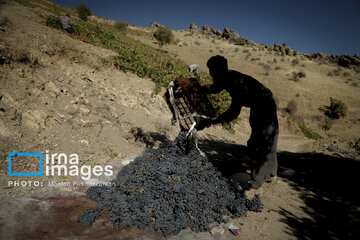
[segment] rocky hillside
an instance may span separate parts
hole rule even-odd
[[[77,153],[82,164],[105,164],[123,157],[141,153],[146,146],[158,146],[166,143],[167,139],[172,139],[176,134],[176,129],[172,128],[170,123],[171,115],[161,95],[151,96],[155,84],[149,79],[144,79],[130,73],[125,73],[102,63],[99,59],[115,55],[116,53],[72,38],[60,31],[52,29],[42,24],[39,16],[45,10],[27,8],[15,2],[2,6],[2,17],[7,19],[6,25],[2,27],[0,47],[1,62],[0,69],[0,108],[1,174],[1,186],[7,187],[7,153],[16,150],[23,152],[43,152],[47,150],[54,152]],[[2,190],[1,198],[7,198],[15,194],[31,194],[28,188],[22,193],[17,193],[10,190]],[[24,165],[18,166],[18,170],[25,169],[30,172],[36,166]]]
[[[333,63],[346,68],[352,68],[355,72],[360,73],[360,57],[356,54],[353,56],[347,55],[343,55],[339,56],[335,55],[328,56],[325,54],[320,52],[316,53],[308,54],[301,53],[296,50],[291,49],[286,43],[279,45],[275,43],[271,46],[264,44],[257,44],[242,37],[235,31],[226,27],[224,29],[222,33],[221,31],[205,25],[200,28],[196,24],[192,23],[188,26],[188,30],[192,32],[199,33],[219,39],[225,39],[234,44],[234,45],[238,45],[255,46],[259,45],[263,46],[266,50],[275,52],[275,55],[282,56],[296,56],[301,55],[318,62],[330,64]],[[157,23],[155,24],[151,24],[151,27],[158,27],[164,25]]]

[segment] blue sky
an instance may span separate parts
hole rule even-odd
[[[192,22],[199,26],[207,25],[222,31],[225,26],[235,30],[242,36],[257,43],[264,43],[269,45],[287,43],[289,47],[304,53],[322,52],[329,55],[334,54],[338,55],[345,54],[352,55],[356,54],[360,55],[360,0],[276,0],[242,0],[194,1],[182,0],[178,1],[166,0],[150,1],[140,0],[123,1],[105,0],[54,0],[58,3],[70,7],[83,3],[89,7],[93,13],[104,17],[116,20],[123,20],[137,26],[149,26],[151,22],[156,21],[167,26],[171,29],[186,29]]]

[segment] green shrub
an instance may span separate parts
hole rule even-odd
[[[123,21],[117,21],[114,25],[115,29],[116,29],[121,32],[125,31],[129,24],[127,23],[129,22]]]
[[[81,5],[77,5],[75,8],[78,14],[79,18],[83,20],[83,21],[87,21],[87,17],[92,15],[92,13],[89,7],[83,4],[79,4]]]
[[[239,37],[232,40],[232,42],[233,44],[238,45],[245,45],[246,41],[246,39],[242,37]]]
[[[300,81],[300,78],[304,78],[306,77],[306,73],[302,71],[298,72],[293,72],[292,74],[292,78],[289,79],[292,80],[296,82]]]
[[[326,130],[326,131],[330,130],[333,124],[333,120],[328,118],[326,118],[322,127],[322,129]]]
[[[234,51],[237,52],[239,51],[239,48],[235,48]]]
[[[339,66],[337,69],[333,70],[333,74],[336,76],[339,76],[342,71],[342,70]]]
[[[271,68],[269,65],[266,64],[262,66],[264,70],[268,71],[272,69]]]
[[[287,105],[285,109],[286,112],[292,115],[294,115],[297,111],[297,104],[295,100],[290,100]]]
[[[356,141],[355,142],[355,143],[350,142],[349,145],[349,147],[353,150],[358,154],[360,155],[360,138]]]
[[[235,134],[235,129],[234,131],[233,126],[238,122],[238,118],[235,119],[230,122],[229,123],[225,122],[221,124],[224,129],[228,130],[231,134]]]
[[[299,122],[301,123],[298,123],[298,125],[300,129],[301,130],[305,137],[317,140],[320,139],[322,139],[322,136],[318,134],[318,133],[307,127],[306,126],[303,122]]]
[[[61,21],[60,17],[55,16],[51,15],[49,15],[45,17],[45,24],[49,27],[57,29],[62,29],[61,22]]]
[[[299,64],[299,60],[297,59],[293,59],[291,64],[293,65],[291,66],[297,66],[295,65]]]
[[[173,34],[170,29],[165,28],[163,27],[159,27],[154,33],[154,38],[158,41],[160,49],[164,44],[170,44],[174,37]]]
[[[313,130],[307,127],[302,119],[299,117],[294,116],[290,116],[289,119],[293,121],[297,124],[301,131],[304,135],[305,137],[317,140],[320,139],[322,139],[322,136]]]
[[[324,106],[321,108],[320,109],[328,118],[333,119],[339,119],[346,116],[347,110],[346,104],[341,101],[333,98],[330,98],[330,105],[328,106]]]
[[[306,73],[302,71],[301,71],[297,73],[298,77],[301,78],[305,78],[306,77]]]
[[[275,70],[280,70],[280,68],[281,67],[277,66],[276,65]]]

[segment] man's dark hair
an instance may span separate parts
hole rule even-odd
[[[207,67],[211,70],[209,71],[218,72],[226,72],[228,71],[228,67],[227,60],[225,57],[218,55],[217,55],[210,58],[207,63]]]

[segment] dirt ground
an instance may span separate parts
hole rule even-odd
[[[17,150],[21,152],[43,152],[48,149],[51,153],[79,154],[80,165],[107,165],[131,156],[140,155],[146,148],[160,147],[172,140],[177,134],[176,127],[171,125],[171,115],[161,95],[152,96],[153,82],[130,73],[125,73],[101,63],[100,59],[117,53],[73,39],[63,32],[48,28],[41,23],[38,15],[45,10],[27,8],[14,1],[1,6],[0,18],[7,17],[8,23],[0,31],[0,55],[2,63],[0,67],[0,195],[2,210],[0,214],[0,226],[7,226],[5,216],[13,214],[4,210],[9,204],[41,193],[46,194],[50,191],[73,191],[69,188],[49,186],[48,181],[64,181],[70,179],[62,177],[8,177],[8,153]],[[293,57],[275,55],[262,50],[260,45],[254,47],[236,46],[220,40],[183,30],[173,32],[179,43],[163,46],[164,50],[188,64],[198,63],[203,71],[207,71],[206,62],[209,57],[220,54],[228,58],[229,67],[253,76],[272,90],[278,102],[280,129],[278,152],[279,164],[279,176],[273,183],[266,183],[259,191],[265,209],[260,213],[250,213],[245,217],[235,219],[234,225],[241,227],[240,236],[236,237],[229,232],[225,232],[224,239],[358,239],[360,233],[358,229],[360,216],[359,198],[354,190],[359,182],[356,176],[360,168],[359,158],[348,149],[347,144],[360,136],[360,92],[358,87],[345,82],[342,76],[328,76],[337,66],[319,63],[300,57],[298,65],[292,66]],[[248,121],[249,109],[243,109],[233,134],[219,126],[214,126],[199,133],[199,146],[226,176],[246,165],[246,143],[251,131]],[[340,99],[348,105],[348,115],[336,122],[331,130],[325,132],[320,126],[324,118],[318,107],[329,104],[329,97]],[[299,129],[282,111],[292,98],[297,102],[297,115],[302,116],[308,126],[320,133],[325,138],[317,141],[305,138]],[[9,186],[9,181],[25,181],[44,181],[44,186]],[[36,171],[38,166],[21,162],[13,166],[18,171]],[[307,76],[300,82],[289,81],[292,71],[305,71]],[[8,231],[1,227],[0,236],[12,236],[11,231],[21,231],[15,219]],[[144,43],[157,48],[155,40],[144,37],[132,36]],[[91,230],[77,230],[78,239],[89,239]],[[360,75],[349,69],[344,69],[355,81],[360,82]],[[99,229],[98,238],[113,230],[109,226]],[[135,239],[134,235],[127,238],[111,233],[109,239]],[[193,239],[204,239],[208,236],[194,235]],[[56,237],[70,237],[68,232],[63,236],[60,232]],[[159,237],[148,235],[151,240]],[[152,30],[132,27],[146,31]]]

